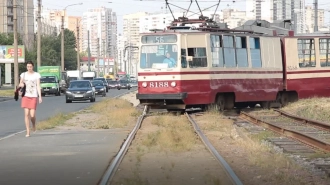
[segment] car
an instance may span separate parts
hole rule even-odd
[[[93,86],[95,89],[95,94],[98,95],[102,95],[104,98],[106,95],[106,88],[104,86],[103,82],[100,80],[94,80],[91,82]]]
[[[65,94],[66,94],[66,103],[72,103],[72,101],[84,101],[88,100],[91,102],[95,102],[96,98],[96,96],[95,89],[92,84],[89,80],[77,80],[75,81],[71,81],[67,90]]]
[[[108,81],[107,79],[108,85],[108,89],[116,89],[118,84],[119,83],[115,80],[109,79]]]
[[[101,80],[103,83],[106,89],[106,92],[108,92],[108,83],[106,79],[107,78],[101,77],[97,78],[92,79],[94,80]]]
[[[137,87],[138,85],[138,84],[137,80],[131,80],[130,82],[130,86],[133,87]]]
[[[130,90],[131,87],[129,81],[127,80],[120,80],[116,83],[119,83],[117,84],[117,88],[118,90],[122,89],[126,89]]]

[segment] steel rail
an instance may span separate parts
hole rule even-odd
[[[314,120],[309,119],[300,117],[286,112],[284,111],[279,110],[275,110],[275,111],[280,113],[280,114],[295,120],[298,121],[303,122],[301,123],[309,124],[309,125],[318,127],[327,131],[330,131],[330,124],[328,124]]]
[[[116,156],[111,163],[107,169],[100,182],[99,185],[107,185],[111,180],[114,176],[119,166],[119,165],[124,157],[137,132],[141,126],[143,120],[147,113],[148,109],[148,108],[146,105],[142,114],[141,117],[140,115],[135,126],[132,131],[127,138],[119,151]]]
[[[322,150],[328,152],[330,152],[330,144],[324,141],[318,139],[314,137],[306,135],[307,134],[302,133],[289,129],[281,127],[271,123],[266,122],[249,114],[245,112],[241,112],[240,117],[245,120],[251,122],[255,124],[271,130],[285,136],[293,138],[299,141],[308,145]]]
[[[190,115],[187,112],[185,113],[187,117],[192,124],[195,130],[195,131],[199,136],[205,145],[213,155],[224,168],[226,172],[230,178],[233,183],[233,184],[238,185],[243,185],[243,184],[229,165],[225,160],[217,151],[210,142],[207,138],[203,133],[196,122],[192,119]]]

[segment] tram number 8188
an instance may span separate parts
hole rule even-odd
[[[165,87],[169,87],[169,83],[167,82],[150,82],[149,87],[154,88]]]

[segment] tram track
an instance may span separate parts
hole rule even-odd
[[[252,112],[248,113],[242,110],[236,120],[237,125],[245,127],[251,132],[257,133],[263,130],[259,128],[265,128],[285,137],[270,137],[265,140],[282,149],[283,152],[298,156],[309,163],[314,168],[324,172],[330,178],[330,157],[330,124],[325,123],[296,116],[281,110],[275,110],[271,112]],[[314,155],[321,155],[316,159],[311,159],[309,158]],[[246,123],[250,123],[256,126],[247,126]]]
[[[110,184],[115,176],[115,174],[124,158],[127,151],[138,131],[141,127],[143,120],[147,117],[158,116],[169,112],[165,111],[149,111],[148,107],[145,106],[142,113],[139,117],[134,128],[130,133],[117,154],[111,162],[109,166],[104,174],[101,179],[99,185],[106,185]],[[199,136],[202,142],[207,148],[209,151],[219,163],[223,169],[226,173],[226,175],[234,185],[241,185],[243,184],[229,165],[221,155],[217,151],[212,145],[208,139],[203,133],[199,127],[196,121],[191,117],[192,112],[190,114],[186,112],[185,115],[191,124],[194,129],[195,133]]]

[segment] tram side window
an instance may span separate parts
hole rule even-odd
[[[261,55],[260,48],[260,38],[250,38],[250,46],[251,58],[252,68],[258,68],[262,67]]]
[[[186,49],[181,49],[181,67],[183,68],[187,68],[186,52]]]
[[[237,63],[238,67],[248,67],[247,51],[246,46],[246,37],[236,37],[236,49]]]
[[[221,35],[211,35],[211,45],[212,63],[212,67],[223,67],[224,65],[223,50],[221,42],[222,38]]]
[[[315,57],[315,48],[314,39],[298,39],[298,43],[297,41],[298,47],[299,67],[301,68],[308,67],[314,67],[316,66]]]
[[[320,59],[321,67],[329,67],[330,65],[330,39],[320,39],[319,43],[320,47],[319,46],[320,50]]]
[[[193,56],[193,61],[191,61],[189,62],[189,66],[190,68],[203,67],[207,67],[207,63],[206,48],[188,48],[188,56]]]
[[[223,36],[223,43],[224,51],[223,49],[224,54],[225,64],[226,67],[236,67],[236,60],[234,44],[234,37],[232,36]]]

